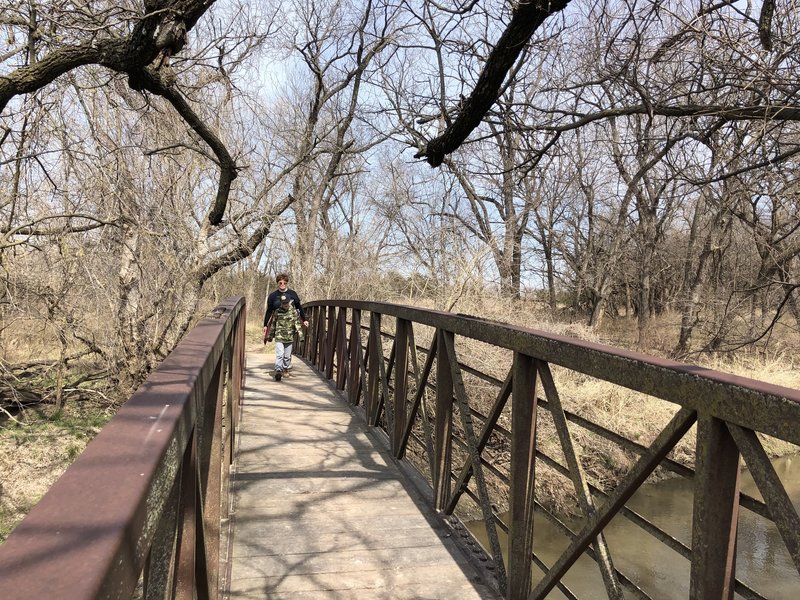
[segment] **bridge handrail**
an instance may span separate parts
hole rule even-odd
[[[394,457],[403,458],[411,440],[423,446],[435,508],[449,515],[464,495],[471,496],[481,507],[498,578],[508,599],[544,598],[555,587],[575,598],[560,579],[584,551],[600,565],[609,598],[622,598],[622,586],[639,598],[650,597],[614,567],[602,531],[618,512],[691,561],[691,597],[726,597],[732,588],[749,598],[763,597],[735,578],[735,536],[739,504],[775,522],[800,575],[800,521],[755,432],[800,445],[800,394],[798,390],[600,344],[475,317],[388,303],[344,300],[326,300],[304,304],[312,320],[302,353],[344,392],[351,404],[363,406],[368,424],[385,428]],[[648,447],[638,444],[564,410],[550,368],[553,364],[677,404],[675,415]],[[532,547],[532,512],[543,508],[533,498],[534,466],[538,459],[572,479],[585,521],[578,533],[557,522],[573,541],[534,589],[531,580],[531,560],[543,567]],[[659,465],[696,480],[691,549],[626,508],[625,503]],[[640,456],[620,486],[606,496],[585,479],[566,421],[589,428]],[[504,382],[465,364],[457,355],[457,335],[513,351],[512,365]],[[542,454],[535,443],[537,408],[551,413],[567,465]],[[485,416],[470,405],[462,375],[467,371],[500,388],[493,407]],[[493,466],[483,451],[492,432],[500,432],[510,441],[511,463],[507,473]],[[695,423],[698,428],[694,471],[667,458],[668,453]],[[502,522],[486,489],[484,470],[508,487],[509,524]],[[739,493],[739,459],[743,456],[764,498],[764,503]],[[428,443],[412,430],[418,425],[421,399],[429,388],[436,394],[422,427]],[[414,339],[414,325],[432,327],[430,347],[419,347]],[[507,578],[495,526],[507,532],[509,548]],[[497,423],[506,403],[511,404],[510,432]],[[456,443],[464,464],[454,465]],[[459,409],[460,424],[454,426],[454,408]],[[425,358],[424,367],[417,359],[418,349]],[[605,498],[605,505],[594,506],[595,500]]]
[[[220,523],[228,514],[228,478],[244,372],[245,299],[231,297],[206,316],[177,345],[17,527],[0,548],[0,595],[5,600],[43,598],[82,600],[105,598],[130,598],[142,578],[143,598],[217,598],[221,540]]]
[[[800,390],[646,354],[570,337],[470,316],[389,303],[342,300],[307,302],[304,307],[334,306],[372,312],[422,324],[538,358],[547,362],[690,408],[703,410],[737,424],[755,429],[772,436],[800,445]]]

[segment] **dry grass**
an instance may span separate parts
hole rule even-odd
[[[37,361],[58,360],[58,351],[55,333],[42,321],[34,319],[17,319],[12,322],[7,322],[0,336],[0,357],[7,362],[13,364]]]
[[[245,333],[245,347],[247,352],[265,351],[272,346],[264,344],[262,331],[263,323],[261,317],[257,321],[251,317],[246,324]]]

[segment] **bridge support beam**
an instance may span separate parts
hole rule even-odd
[[[380,404],[380,396],[382,392],[381,381],[381,372],[384,358],[383,351],[381,333],[381,314],[371,311],[370,316],[368,367],[368,384],[367,395],[365,406],[369,426],[376,426],[379,420]]]
[[[409,321],[398,318],[396,322],[395,353],[393,406],[394,420],[394,429],[391,433],[391,446],[393,455],[397,458],[402,458],[404,436],[407,418],[407,404],[409,361],[409,330],[411,326]]]
[[[353,309],[351,327],[349,341],[349,352],[350,362],[347,385],[348,389],[348,399],[351,405],[358,405],[361,391],[361,383],[363,374],[361,368],[363,357],[361,343],[361,309]]]
[[[340,307],[338,311],[337,321],[336,348],[336,386],[338,390],[344,390],[348,376],[347,333],[346,329],[347,319],[347,307]]]
[[[695,491],[693,514],[692,555],[690,597],[723,600],[733,599],[735,580],[736,541],[738,520],[740,473],[739,468],[740,456],[738,448],[724,421],[707,415],[698,416],[697,430]]]
[[[435,504],[437,510],[445,510],[449,503],[452,490],[450,476],[452,468],[452,448],[453,402],[454,383],[445,336],[450,336],[452,344],[453,333],[437,329],[436,384],[435,443],[435,470],[433,474],[433,481]]]
[[[509,504],[510,513],[509,534],[507,589],[506,597],[510,600],[526,600],[531,590],[531,557],[533,550],[533,529],[537,401],[536,394],[537,372],[537,361],[532,357],[515,352],[513,366],[511,449]]]

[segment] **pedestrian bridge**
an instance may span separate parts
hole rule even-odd
[[[498,598],[474,564],[486,560],[484,553],[474,557],[452,537],[456,530],[436,516],[423,492],[400,470],[380,438],[313,370],[296,359],[290,376],[277,384],[268,374],[269,359],[263,352],[248,354],[247,386],[244,394],[234,483],[233,536],[227,590],[232,598],[450,598],[469,599]]]
[[[687,563],[687,598],[770,597],[736,573],[737,531],[740,511],[752,512],[778,531],[795,572],[785,589],[800,590],[800,519],[759,438],[768,435],[800,446],[800,395],[798,391],[608,347],[466,316],[380,303],[337,301],[309,303],[312,324],[290,377],[277,383],[268,376],[270,359],[255,340],[245,343],[245,303],[233,298],[213,310],[173,351],[0,547],[0,597],[6,599],[187,598],[663,598],[666,592],[625,572],[604,532],[614,518],[626,519]],[[569,410],[559,377],[567,371],[633,390],[673,407],[652,440],[632,440]],[[657,468],[694,481],[690,540],[676,537],[630,507],[627,502]],[[575,439],[579,436],[615,446],[635,459],[614,490],[600,490],[585,477]],[[546,508],[535,488],[536,471],[543,468],[554,470],[572,490],[581,519],[569,522]],[[543,559],[533,524],[534,511],[561,529],[566,540],[555,559]],[[583,556],[595,563],[597,584],[589,597],[570,589],[569,569]],[[696,432],[694,469],[673,459],[669,453],[684,436]],[[740,490],[740,464],[745,463],[758,486],[758,498]],[[480,544],[461,521],[483,521]]]

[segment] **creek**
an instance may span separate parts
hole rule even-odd
[[[689,597],[689,562],[622,516],[616,516],[604,531],[615,567],[637,584],[654,599],[683,600]],[[774,524],[742,507],[739,517],[736,572],[739,579],[770,600],[797,600],[800,596],[800,577]],[[642,486],[626,505],[690,548],[693,496],[692,481],[680,477]],[[592,600],[606,597],[598,567],[590,557],[582,555],[562,580],[578,598]],[[546,565],[552,565],[568,545],[568,539],[546,518],[537,513],[534,519],[534,552]],[[773,465],[796,509],[800,512],[800,454],[774,460]],[[741,490],[755,498],[762,499],[749,472],[744,470],[741,479]],[[482,521],[467,523],[468,527],[485,548],[489,547]],[[533,586],[542,578],[542,571],[533,566]],[[556,600],[566,597],[556,589],[547,596]],[[579,520],[566,523],[574,532],[581,527]],[[505,545],[505,539],[501,536],[501,545]]]

